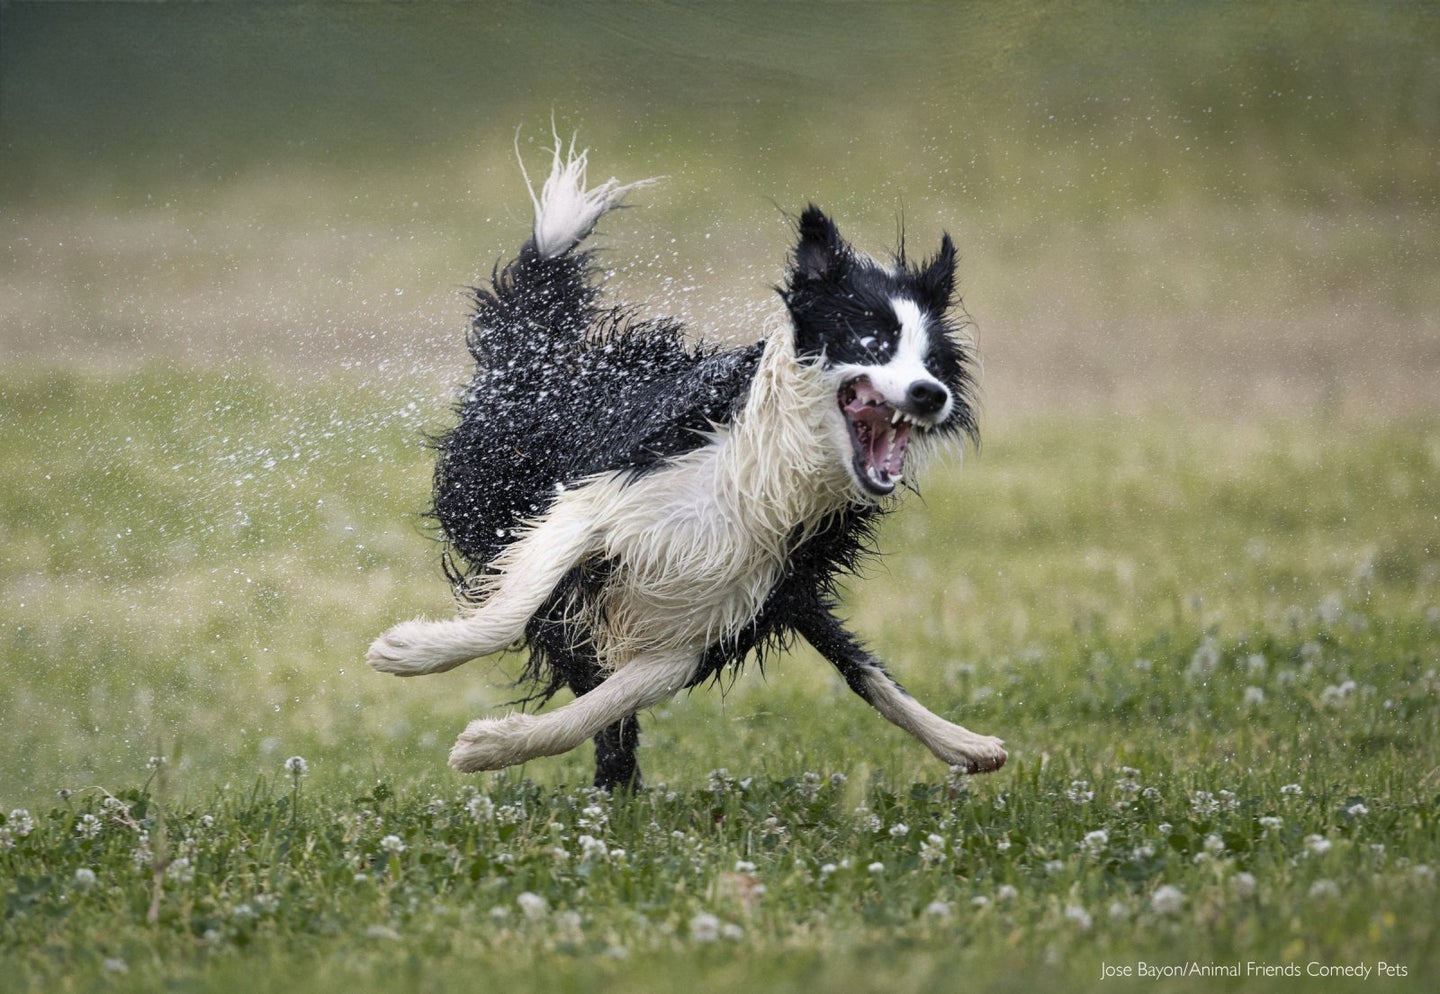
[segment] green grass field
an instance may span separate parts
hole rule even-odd
[[[128,374],[16,373],[0,379],[0,529],[7,551],[0,569],[0,891],[0,958],[10,990],[436,989],[484,980],[529,989],[872,990],[1115,988],[1100,966],[1392,966],[1383,990],[1423,990],[1439,968],[1440,558],[1434,481],[1440,469],[1440,424],[1428,419],[1194,422],[1098,415],[994,423],[979,457],[942,467],[882,534],[889,555],[849,589],[852,617],[917,696],[972,728],[1005,736],[1013,758],[998,775],[959,780],[868,709],[808,650],[660,708],[645,721],[646,792],[608,800],[587,791],[589,750],[497,775],[459,777],[443,766],[449,741],[468,719],[503,705],[514,660],[406,683],[373,675],[360,659],[372,635],[404,615],[446,610],[446,590],[420,518],[430,468],[420,433],[443,421],[443,400],[426,383],[296,382],[257,376],[143,371]],[[1166,991],[1297,984],[1297,980],[1167,978]],[[1375,973],[1324,989],[1368,989]]]
[[[0,7],[0,991],[744,991],[1430,991],[1440,971],[1440,280],[1440,6],[1410,2],[1016,3],[65,4],[4,0]],[[665,176],[597,233],[611,287],[649,313],[675,313],[707,337],[755,340],[779,314],[773,287],[793,242],[791,215],[815,200],[863,251],[929,253],[948,229],[984,361],[984,452],[938,467],[881,535],[887,555],[848,588],[853,624],[933,710],[1008,742],[1011,763],[995,775],[961,781],[871,711],[808,649],[665,705],[644,718],[646,792],[614,799],[591,795],[589,749],[501,774],[462,778],[444,766],[455,733],[516,697],[514,657],[412,682],[376,676],[361,658],[372,637],[401,618],[451,609],[423,515],[431,470],[422,435],[441,426],[464,368],[464,292],[524,238],[529,208],[514,153],[538,165],[552,124],[591,148],[592,178]]]

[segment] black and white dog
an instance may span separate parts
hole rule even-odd
[[[499,769],[596,741],[596,785],[607,788],[639,785],[637,712],[802,636],[839,669],[850,688],[892,722],[917,737],[941,760],[970,772],[993,771],[1007,760],[1001,742],[941,719],[912,698],[835,615],[837,580],[872,550],[873,530],[908,470],[938,446],[977,433],[971,393],[973,358],[951,317],[955,254],[948,234],[933,259],[913,266],[902,251],[891,266],[858,254],[814,205],[801,214],[794,259],[780,292],[791,321],[754,345],[736,349],[693,344],[677,323],[635,319],[627,309],[601,305],[589,254],[578,247],[603,215],[639,184],[586,186],[586,155],[557,141],[552,170],[535,202],[534,233],[486,289],[478,289],[469,345],[478,369],[459,406],[459,424],[439,441],[433,512],[447,540],[446,568],[464,605],[457,619],[400,623],[373,642],[367,658],[376,670],[408,677],[448,670],[476,657],[524,644],[530,652],[527,674],[542,701],[567,686],[577,699],[553,711],[473,721],[453,746],[449,763],[461,772]]]

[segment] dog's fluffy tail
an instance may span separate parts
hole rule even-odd
[[[547,259],[554,259],[568,252],[588,236],[603,215],[621,204],[628,192],[654,183],[653,178],[622,185],[614,176],[594,188],[587,188],[588,149],[576,150],[573,138],[568,151],[556,133],[551,170],[538,195],[521,158],[520,167],[530,193],[535,215],[531,246],[538,255]]]
[[[536,348],[538,333],[546,343],[555,344],[578,339],[596,318],[595,299],[598,292],[592,283],[588,252],[575,250],[607,212],[621,205],[627,193],[655,182],[649,179],[623,185],[614,177],[594,187],[587,187],[588,150],[577,149],[573,139],[568,148],[557,133],[550,171],[538,194],[522,159],[520,165],[534,208],[533,230],[514,260],[492,274],[491,287],[475,289],[476,309],[469,338],[470,348],[481,368],[503,364],[523,348]]]

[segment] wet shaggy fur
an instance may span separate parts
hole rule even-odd
[[[444,561],[462,608],[456,620],[405,622],[375,640],[368,659],[378,670],[408,676],[447,670],[475,656],[523,645],[533,701],[544,702],[568,687],[576,701],[546,713],[477,720],[459,737],[450,761],[461,770],[493,769],[596,742],[596,785],[608,788],[639,785],[637,711],[804,638],[834,664],[854,692],[949,763],[973,772],[998,768],[1006,757],[999,740],[969,732],[919,706],[836,616],[837,582],[873,550],[873,525],[893,504],[912,466],[937,447],[975,434],[971,355],[952,318],[954,249],[947,235],[932,260],[881,264],[855,252],[824,213],[812,206],[799,217],[796,251],[780,291],[791,322],[753,345],[737,348],[693,342],[673,320],[645,320],[602,300],[590,254],[580,246],[598,220],[632,189],[615,181],[587,188],[585,153],[556,144],[550,177],[535,199],[536,226],[516,256],[477,291],[468,344],[477,366],[452,429],[438,439],[433,511],[446,543]]]

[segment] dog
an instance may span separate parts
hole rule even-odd
[[[593,256],[582,245],[601,218],[648,181],[587,186],[587,152],[556,138],[550,173],[538,194],[520,162],[534,208],[534,228],[516,256],[476,291],[468,344],[477,368],[458,404],[458,424],[438,438],[432,513],[445,541],[444,566],[462,608],[455,619],[405,621],[376,638],[366,657],[374,670],[406,677],[447,671],[475,657],[524,646],[530,657],[522,678],[537,689],[521,703],[544,702],[567,686],[576,699],[547,713],[520,712],[470,722],[448,755],[451,766],[465,772],[499,769],[596,743],[595,787],[639,788],[637,713],[708,680],[733,677],[746,657],[764,658],[801,637],[828,659],[855,693],[946,763],[967,772],[994,771],[1007,760],[1003,742],[944,720],[914,700],[837,616],[837,582],[874,551],[874,530],[919,462],[943,446],[978,440],[974,398],[975,355],[960,333],[965,319],[954,299],[955,248],[947,233],[934,257],[914,265],[901,249],[890,264],[857,253],[823,212],[811,204],[798,218],[798,239],[779,293],[790,320],[747,348],[692,342],[674,320],[640,320],[630,309],[602,303]]]

